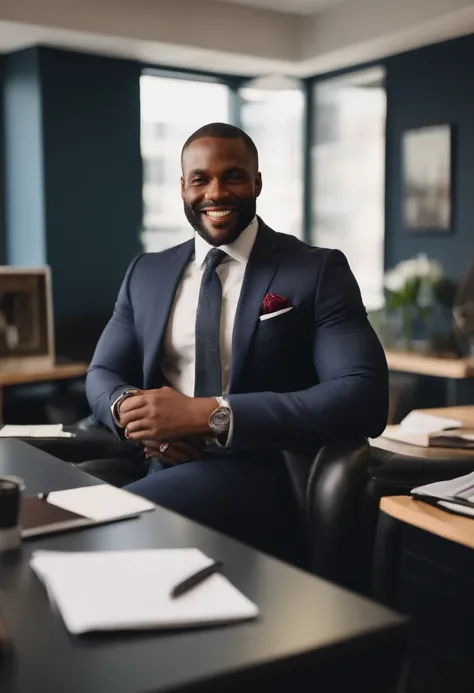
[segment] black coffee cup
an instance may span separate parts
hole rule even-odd
[[[13,476],[0,476],[0,551],[15,549],[21,544],[21,535],[19,523],[22,491],[24,490],[24,483],[21,478]]]

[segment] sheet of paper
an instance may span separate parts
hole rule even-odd
[[[470,517],[474,517],[474,508],[469,507],[446,501],[439,501],[437,505],[453,512]]]
[[[433,415],[421,412],[415,411],[410,412],[400,423],[400,432],[410,434],[429,434],[444,430],[459,428],[462,426],[462,422],[458,420]]]
[[[462,493],[466,500],[474,501],[474,472],[452,479],[443,481],[435,482],[417,487],[412,489],[411,493],[425,495],[437,499],[444,499],[448,501],[457,494]],[[472,488],[472,497],[468,494]]]
[[[140,514],[154,509],[155,505],[148,500],[124,490],[105,484],[52,492],[48,494],[48,502],[61,508],[81,515],[96,521],[105,521]]]
[[[429,447],[429,435],[422,433],[404,432],[399,425],[388,425],[382,435],[382,437],[395,441],[417,446],[425,447]]]
[[[170,595],[174,586],[182,580],[210,563],[211,559],[196,548],[180,549],[90,552],[71,553],[38,551],[33,554],[30,565],[45,585],[49,596],[58,608],[68,630],[75,634],[93,631],[106,631],[193,626],[253,618],[258,615],[258,608],[221,574],[215,574],[181,597],[174,599]]]
[[[74,434],[69,432],[64,432],[62,424],[46,425],[4,425],[0,431],[0,437],[25,438],[69,438],[74,437]]]

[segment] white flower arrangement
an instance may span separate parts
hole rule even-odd
[[[430,259],[423,253],[415,257],[398,263],[394,268],[386,272],[384,279],[384,286],[386,290],[386,309],[389,315],[394,318],[395,330],[400,333],[400,342],[404,348],[411,348],[414,333],[423,334],[429,341],[429,332],[433,327],[433,320],[443,314],[438,311],[434,313],[436,306],[448,310],[451,316],[454,299],[457,289],[457,284],[445,276],[441,263]]]
[[[443,279],[444,272],[441,264],[435,260],[431,260],[424,254],[419,254],[417,257],[400,262],[395,268],[386,272],[384,279],[384,286],[389,292],[399,294],[404,292],[409,284],[417,284],[424,283],[432,286],[435,285]]]

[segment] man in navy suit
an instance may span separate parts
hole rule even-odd
[[[314,454],[324,442],[352,435],[378,436],[385,428],[388,405],[388,374],[383,350],[368,321],[356,281],[341,251],[310,247],[291,236],[270,230],[256,215],[256,201],[263,187],[255,144],[244,132],[230,125],[216,123],[205,126],[192,135],[183,147],[181,189],[186,217],[195,231],[195,239],[163,252],[139,255],[125,274],[113,314],[98,343],[87,377],[87,395],[95,418],[119,435],[139,444],[150,462],[149,469],[135,460],[136,481],[126,487],[166,507],[268,551],[281,554],[291,545],[297,526],[297,515],[281,451],[286,450]]]

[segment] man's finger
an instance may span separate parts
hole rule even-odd
[[[189,460],[195,460],[200,459],[201,455],[201,451],[196,447],[192,445],[185,441],[176,441],[170,444],[170,446],[173,450],[181,453]]]
[[[122,401],[120,405],[119,412],[121,416],[126,413],[145,407],[147,403],[147,399],[146,395],[135,394],[126,398]]]
[[[129,412],[123,413],[120,409],[120,414],[119,419],[121,424],[125,429],[130,423],[138,421],[144,420],[146,416],[147,410],[146,408],[140,408],[142,409],[133,410]]]
[[[169,464],[180,464],[191,461],[188,456],[184,453],[174,448],[170,447],[167,451],[159,456],[160,459]]]
[[[186,440],[182,441],[174,441],[168,444],[169,446],[182,453],[189,459],[196,460],[200,459],[202,455],[203,445],[197,445]],[[146,440],[142,442],[145,446],[145,452],[154,455],[158,454],[162,455],[161,448],[163,444],[163,441],[155,440]]]
[[[153,457],[156,457],[161,460],[168,463],[179,463],[199,460],[201,457],[201,450],[190,444],[186,441],[176,441],[168,444],[168,447],[162,452],[160,448],[163,446],[163,441],[151,440],[145,440],[145,453]]]
[[[159,453],[154,455],[160,460],[167,464],[179,464],[191,461],[188,455],[181,451],[182,450],[177,449],[170,445],[164,453]]]
[[[139,442],[143,442],[149,439],[154,438],[155,434],[152,430],[145,428],[137,428],[139,430],[131,431],[128,426],[125,431],[125,435],[127,439],[132,440]],[[138,427],[148,425],[145,423],[135,422]],[[129,426],[134,426],[133,421]]]

